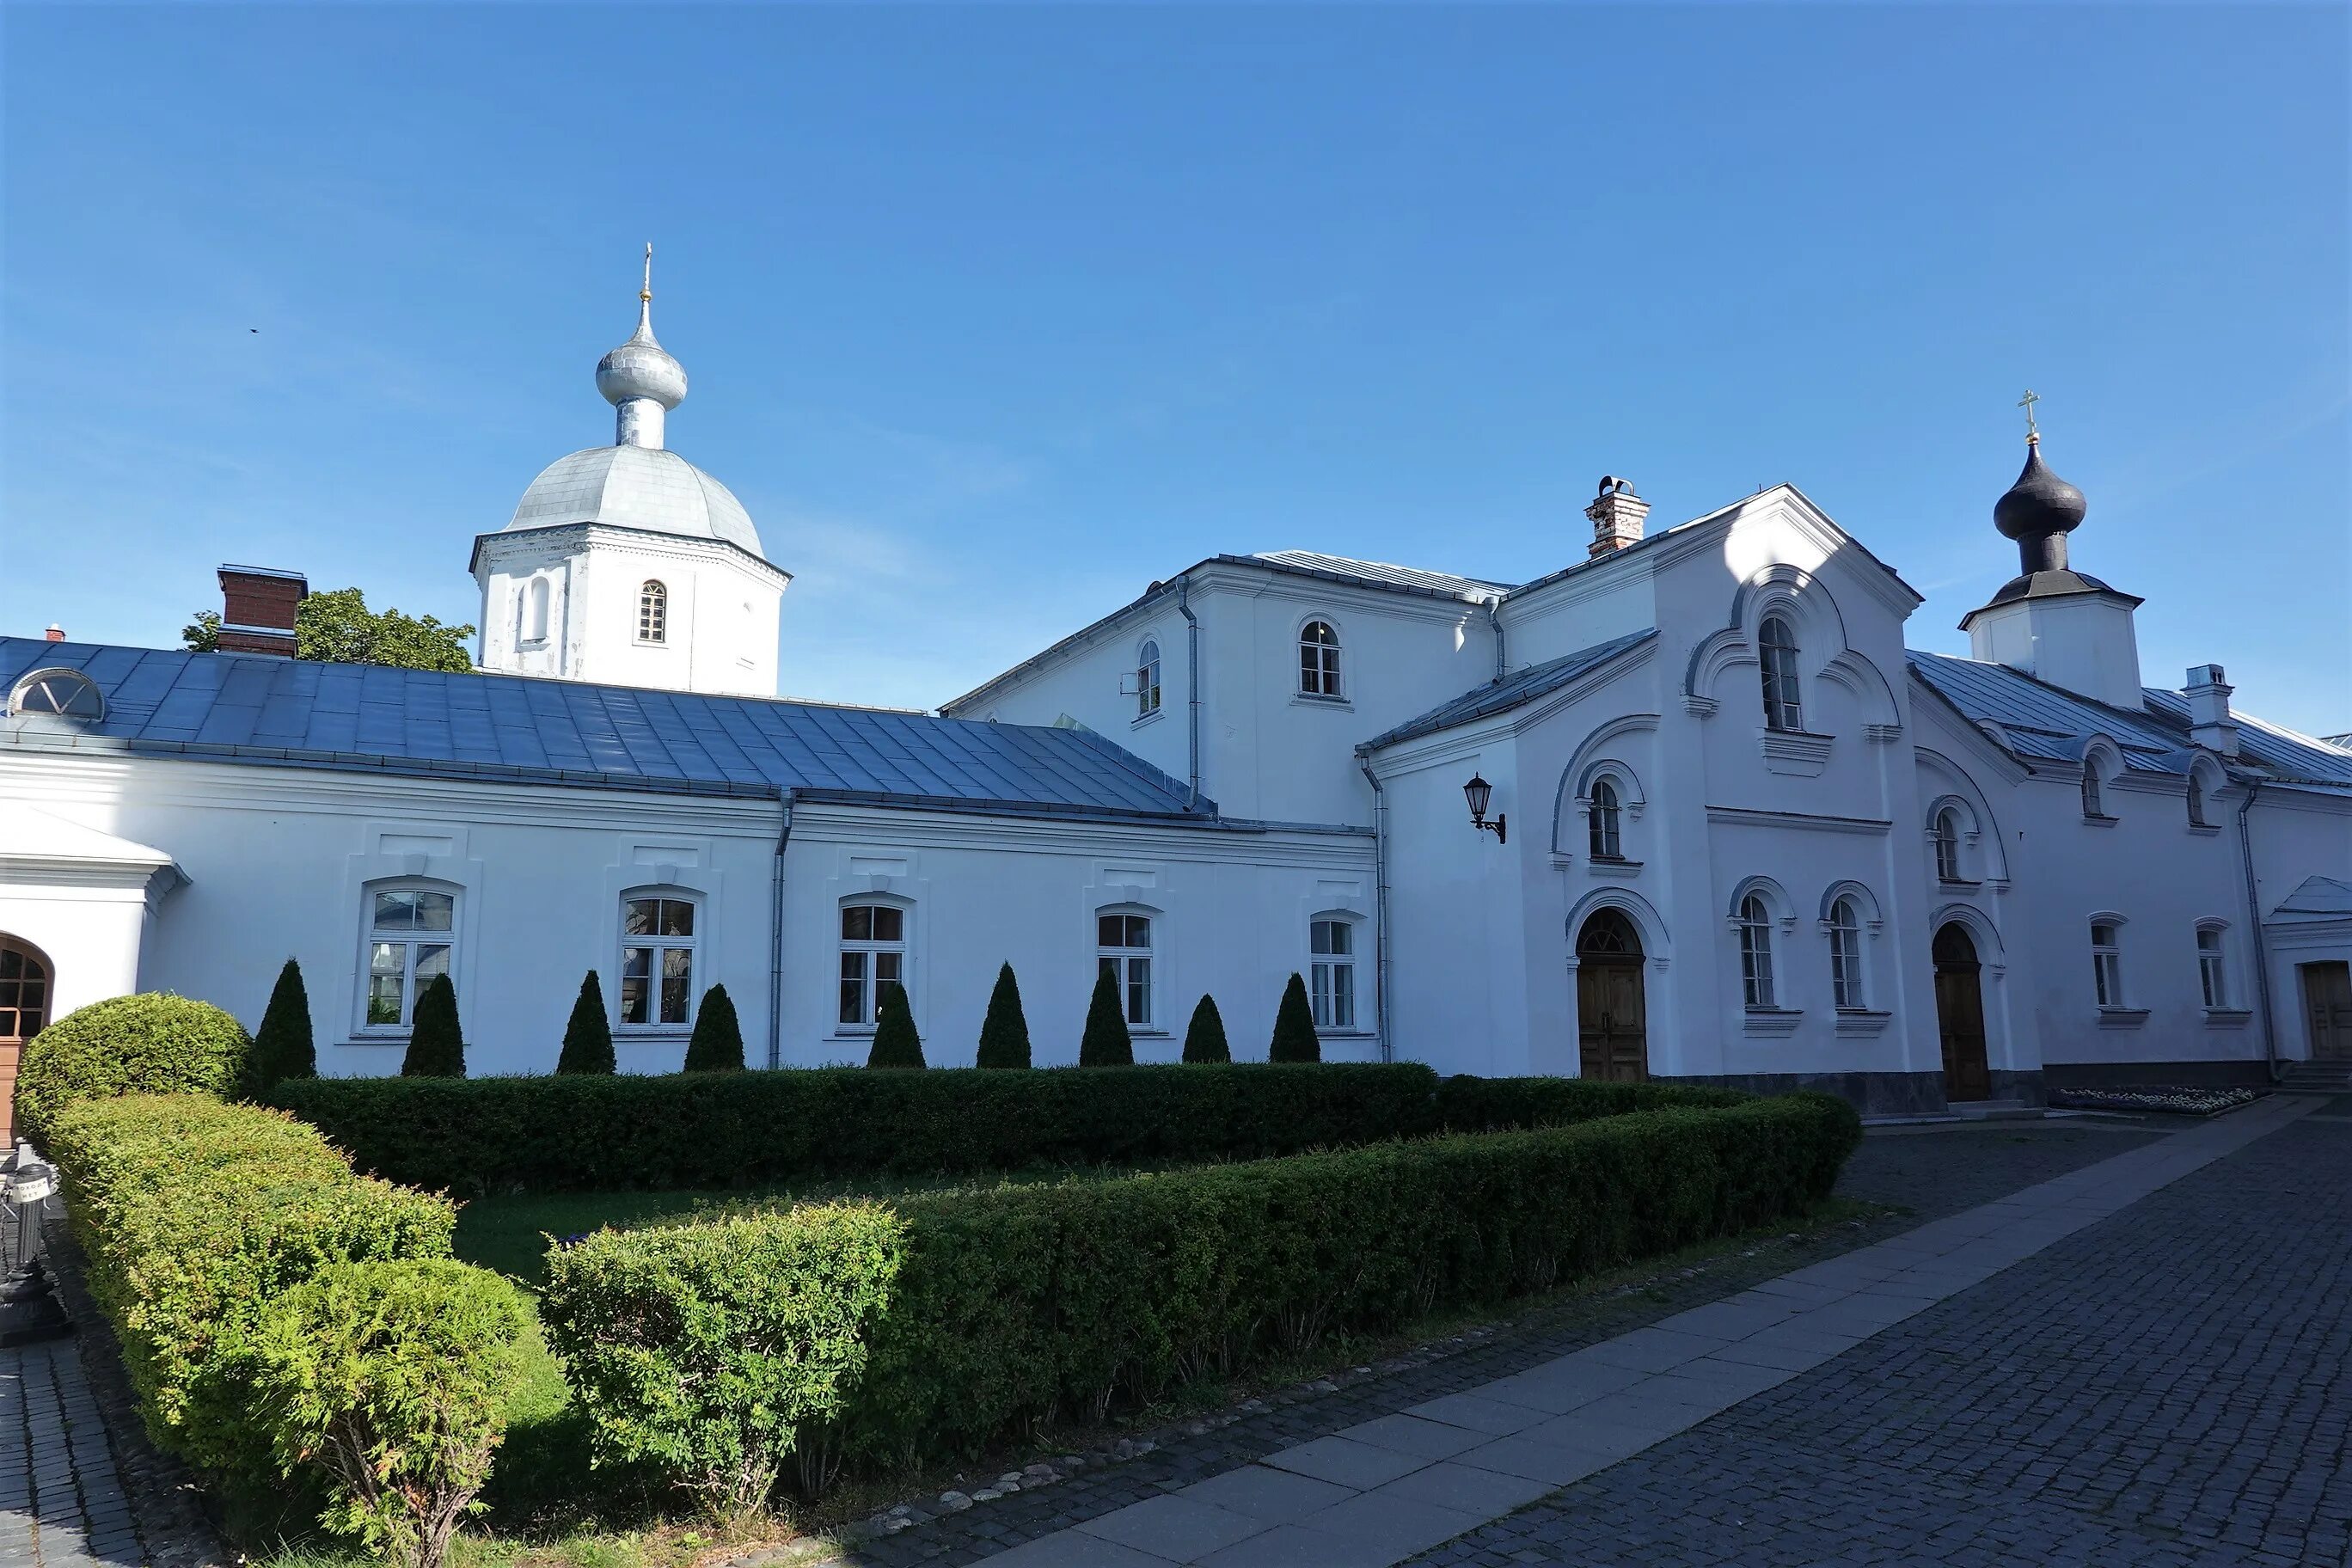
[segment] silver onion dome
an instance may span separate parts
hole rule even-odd
[[[640,294],[640,320],[632,338],[607,353],[598,363],[594,378],[600,394],[619,410],[616,443],[659,447],[663,445],[663,414],[676,407],[687,395],[688,385],[684,367],[656,341],[650,323],[650,262],[652,247],[646,245],[645,279]]]

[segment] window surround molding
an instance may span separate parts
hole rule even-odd
[[[1339,616],[1319,607],[1297,616],[1288,647],[1288,686],[1293,703],[1351,709],[1356,672],[1351,668],[1350,637]],[[1318,625],[1328,629],[1331,639],[1328,645],[1336,658],[1338,691],[1307,690],[1303,658],[1308,629]]]
[[[688,1035],[703,993],[717,980],[725,923],[723,910],[724,874],[711,866],[716,847],[708,840],[683,835],[660,838],[635,835],[619,837],[603,874],[604,908],[600,918],[598,971],[616,1045],[681,1041]],[[619,1023],[623,905],[630,896],[664,896],[697,902],[696,928],[697,956],[688,1024],[625,1026]],[[751,998],[739,999],[737,1006],[748,1013]],[[752,1021],[747,1016],[744,1026],[748,1039]]]
[[[1170,970],[1163,941],[1171,927],[1166,910],[1156,905],[1127,898],[1097,905],[1089,910],[1086,951],[1090,960],[1087,973],[1089,994],[1097,983],[1100,959],[1113,952],[1144,955],[1150,965],[1148,1023],[1127,1022],[1132,1039],[1160,1039],[1171,1037],[1171,1001],[1176,994],[1170,987]],[[1150,921],[1149,947],[1107,949],[1099,939],[1098,920],[1108,917],[1139,917]],[[1122,1018],[1126,1016],[1128,976],[1122,972],[1118,984]]]
[[[1369,920],[1351,910],[1334,908],[1315,910],[1308,917],[1307,925],[1307,951],[1305,958],[1311,1004],[1314,990],[1312,970],[1315,965],[1342,957],[1349,970],[1349,1009],[1354,1022],[1345,1025],[1317,1025],[1318,1037],[1328,1039],[1369,1038],[1374,1031],[1366,1026],[1364,971],[1368,955],[1366,939],[1370,928]],[[1349,951],[1345,955],[1319,954],[1313,951],[1314,925],[1330,921],[1349,930]]]
[[[641,582],[637,591],[633,622],[635,644],[641,647],[669,647],[671,642],[667,635],[670,624],[672,595],[665,579],[647,577]]]
[[[1159,637],[1155,631],[1141,637],[1136,645],[1129,669],[1138,681],[1138,690],[1130,694],[1136,700],[1137,710],[1130,719],[1130,728],[1137,728],[1159,721],[1165,712],[1164,694],[1161,681],[1162,652]]]
[[[2112,910],[2094,910],[2087,915],[2084,928],[2093,957],[2095,972],[2094,1003],[2099,1027],[2113,1029],[2132,1029],[2143,1026],[2150,1015],[2150,1008],[2133,1006],[2126,1000],[2131,994],[2122,963],[2122,932],[2130,924],[2127,917]],[[2095,979],[2102,957],[2111,950],[2116,959],[2111,971],[2116,980],[2107,1002],[2098,1002]],[[2113,943],[2105,947],[2098,942],[2096,932],[2103,926],[2114,931]]]
[[[683,1038],[690,1035],[703,992],[709,987],[710,917],[707,898],[693,889],[670,882],[654,882],[624,889],[614,900],[614,920],[615,933],[611,983],[604,992],[615,1042],[667,1037]],[[684,946],[692,952],[686,1019],[682,1022],[659,1022],[658,969],[648,977],[657,984],[649,1010],[653,1020],[640,1025],[622,1022],[623,984],[626,978],[622,951],[633,945],[649,946],[656,950]],[[686,940],[652,936],[634,942],[624,928],[625,904],[632,900],[663,900],[692,906],[694,931]]]
[[[1803,1010],[1785,1004],[1789,990],[1790,943],[1786,940],[1796,929],[1795,907],[1779,883],[1768,876],[1755,875],[1743,879],[1733,889],[1725,915],[1733,940],[1732,950],[1741,967],[1738,988],[1743,1032],[1750,1036],[1782,1037],[1794,1032],[1803,1017]],[[1760,1005],[1747,1002],[1745,964],[1747,956],[1742,944],[1748,922],[1744,909],[1751,897],[1759,903],[1764,917],[1763,927],[1769,944],[1765,956],[1770,964],[1770,1000]]]
[[[1983,853],[1982,834],[1973,805],[1958,795],[1945,795],[1930,802],[1926,817],[1926,835],[1929,850],[1929,867],[1937,886],[1952,889],[1975,888],[1987,879],[1969,874],[1978,868]],[[1943,876],[1943,828],[1948,819],[1953,829],[1950,843],[1955,876]]]
[[[2198,920],[2194,926],[2201,998],[2205,991],[2205,960],[2209,953],[2215,958],[2219,979],[2218,999],[2202,1005],[2202,1015],[2208,1027],[2243,1028],[2252,1020],[2252,1009],[2237,1005],[2242,993],[2236,946],[2231,939],[2231,922],[2217,916]],[[2216,948],[2207,949],[2202,939],[2210,933],[2217,939]]]
[[[835,845],[835,871],[821,884],[822,967],[814,977],[824,987],[818,1012],[822,1045],[856,1053],[854,1065],[861,1065],[874,1036],[873,1026],[848,1026],[838,1022],[839,911],[845,905],[862,902],[888,904],[904,910],[905,988],[911,1016],[919,1036],[930,1039],[926,956],[929,951],[928,919],[932,901],[932,879],[921,874],[918,849],[879,854],[862,845]],[[788,971],[784,988],[788,999],[794,990],[793,977]]]
[[[1627,714],[1601,723],[1583,739],[1563,770],[1555,795],[1550,848],[1554,867],[1564,869],[1579,857],[1589,858],[1589,817],[1592,783],[1607,775],[1618,792],[1622,820],[1628,824],[1640,822],[1648,804],[1637,772],[1614,743],[1626,737],[1654,734],[1660,721],[1655,713]],[[1594,875],[1630,875],[1639,870],[1642,862],[1630,857],[1610,864],[1593,866]]]
[[[2221,792],[2227,786],[2227,777],[2221,767],[2209,756],[2200,756],[2191,763],[2185,783],[2183,808],[2188,832],[2203,837],[2217,836],[2221,829],[2214,810]]]
[[[517,603],[516,645],[519,648],[534,649],[544,647],[549,640],[552,625],[551,607],[552,588],[548,574],[542,571],[533,573],[520,584]]]
[[[1835,993],[1832,985],[1832,1004],[1841,1024],[1840,1033],[1876,1034],[1883,1029],[1889,1014],[1870,1005],[1881,990],[1881,965],[1877,953],[1884,932],[1884,919],[1875,897],[1863,882],[1843,879],[1828,886],[1822,898],[1818,922],[1826,941],[1833,945],[1836,940],[1835,911],[1840,900],[1850,901],[1856,915],[1858,941],[1856,955],[1862,1005],[1855,1007],[1835,1006]],[[1849,1029],[1843,1026],[1849,1018],[1857,1024],[1875,1019],[1874,1027]]]
[[[2103,736],[2095,738],[2085,745],[2082,761],[2083,823],[2110,827],[2120,819],[2109,807],[2109,795],[2122,769],[2120,752]]]
[[[479,969],[482,899],[490,882],[482,861],[469,857],[469,828],[463,825],[429,821],[375,819],[365,822],[361,837],[370,849],[346,857],[342,889],[331,917],[346,931],[353,962],[341,966],[331,979],[325,1016],[343,1020],[339,1037],[321,1038],[321,1044],[405,1050],[409,1031],[365,1027],[364,951],[373,919],[373,892],[395,884],[419,885],[455,893],[451,972],[462,1023],[472,1011],[472,992]]]
[[[1799,651],[1800,722],[1803,721],[1808,687],[1836,686],[1853,697],[1861,715],[1864,736],[1874,743],[1892,743],[1903,736],[1902,709],[1884,671],[1853,648],[1842,610],[1824,582],[1793,563],[1777,563],[1754,572],[1734,593],[1727,625],[1700,641],[1691,651],[1681,692],[1685,710],[1701,719],[1712,718],[1722,708],[1717,690],[1723,679],[1738,677],[1747,689],[1738,697],[1753,713],[1760,703],[1761,669],[1760,628],[1766,617],[1778,616],[1788,624]],[[1768,770],[1797,776],[1816,776],[1825,771],[1832,737],[1813,731],[1774,731],[1759,723],[1759,748]],[[1766,745],[1767,736],[1782,737],[1780,745]]]
[[[839,1017],[840,958],[851,949],[842,931],[843,911],[858,907],[894,909],[902,914],[899,940],[860,951],[897,951],[901,956],[896,983],[907,995],[910,1017],[916,1018],[918,1036],[926,1035],[919,1010],[926,990],[921,955],[918,946],[918,906],[910,900],[886,892],[851,891],[837,897],[828,910],[824,942],[827,985],[824,1011],[831,1023],[831,1039],[869,1046],[878,1028],[879,988],[868,969],[866,1008],[877,1015],[875,1022],[850,1025]]]

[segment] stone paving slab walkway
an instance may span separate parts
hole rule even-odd
[[[2292,1122],[2313,1105],[2276,1098],[2217,1122],[2186,1131],[1563,1357],[1270,1454],[1259,1463],[1216,1474],[985,1558],[1002,1568],[1161,1568],[1171,1563],[1222,1568],[1382,1568],[1470,1533],[1549,1491],[1596,1475],[1838,1359],[1859,1345]],[[1490,1561],[1570,1561],[1526,1554]],[[1761,1561],[1819,1562],[1802,1554]]]

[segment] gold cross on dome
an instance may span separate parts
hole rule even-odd
[[[2040,400],[2037,395],[2028,389],[2017,405],[2025,410],[2028,422],[2028,431],[2029,438],[2038,438],[2038,431],[2032,405]]]
[[[651,298],[650,282],[650,266],[653,248],[651,243],[647,242],[645,248],[644,279],[641,289],[641,300],[649,301]]]

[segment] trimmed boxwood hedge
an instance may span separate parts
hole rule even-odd
[[[331,1262],[448,1257],[455,1213],[447,1200],[359,1175],[314,1130],[280,1112],[192,1095],[136,1096],[68,1103],[48,1118],[48,1152],[62,1173],[71,1228],[86,1258],[89,1289],[115,1331],[144,1418],[155,1438],[248,1500],[279,1488],[271,1425],[253,1394],[259,1342],[271,1302]]]
[[[648,1460],[708,1497],[717,1478],[773,1475],[796,1453],[803,1478],[828,1476],[839,1461],[877,1469],[969,1454],[1057,1415],[1088,1416],[1348,1333],[1392,1330],[1439,1306],[1487,1303],[1801,1211],[1825,1195],[1861,1133],[1853,1110],[1827,1096],[1797,1095],[1722,1108],[1662,1110],[1528,1131],[1441,1137],[1136,1177],[920,1194],[892,1203],[803,1207],[719,1222],[597,1233],[550,1255],[543,1312],[605,1461]],[[778,1289],[777,1260],[797,1259],[791,1290]]]
[[[107,998],[75,1010],[41,1029],[25,1045],[15,1091],[19,1135],[47,1148],[53,1119],[64,1107],[79,1100],[132,1094],[202,1093],[226,1097],[237,1092],[246,1079],[252,1043],[239,1021],[212,1004],[167,993],[144,993]]]
[[[461,1194],[711,1188],[870,1173],[961,1174],[1056,1165],[1248,1159],[1433,1131],[1438,1079],[1421,1064],[1244,1065],[1013,1072],[965,1068],[901,1073],[840,1068],[604,1078],[572,1075],[470,1079],[378,1079],[289,1080],[269,1098],[315,1125],[366,1171],[404,1183]]]

